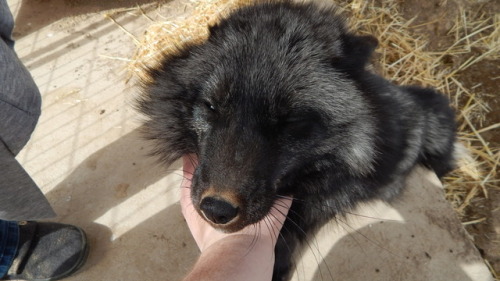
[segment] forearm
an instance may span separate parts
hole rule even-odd
[[[243,281],[269,281],[272,277],[274,262],[274,248],[272,242],[262,237],[256,241],[253,236],[247,235],[233,235],[217,242],[208,248],[202,253],[191,272],[183,281],[197,281],[201,280],[214,281],[230,281],[234,280]]]

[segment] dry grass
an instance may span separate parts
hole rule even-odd
[[[177,52],[184,44],[201,42],[207,38],[208,34],[207,26],[215,24],[220,18],[226,15],[235,8],[256,2],[252,0],[207,0],[203,1],[198,1],[189,17],[183,18],[178,18],[173,20],[155,21],[151,20],[151,24],[146,30],[141,40],[135,39],[137,48],[129,67],[131,78],[138,78],[145,81],[149,78],[145,74],[145,70],[149,67],[154,67],[161,59],[163,55]]]
[[[485,103],[478,98],[479,94],[464,86],[460,79],[460,73],[474,64],[486,59],[495,59],[500,58],[500,15],[493,19],[461,10],[450,33],[455,35],[455,42],[445,50],[438,52],[431,52],[426,49],[427,42],[425,38],[415,36],[411,31],[412,21],[404,19],[398,9],[397,1],[381,1],[376,3],[368,1],[356,0],[342,5],[346,12],[351,15],[351,27],[359,33],[371,34],[379,39],[380,46],[378,50],[380,68],[382,75],[398,84],[417,84],[434,87],[449,96],[458,113],[457,119],[459,126],[459,140],[467,149],[462,153],[461,164],[459,169],[446,178],[447,196],[461,217],[464,218],[465,210],[473,198],[479,195],[488,197],[488,188],[498,187],[498,165],[500,158],[500,147],[490,147],[487,141],[483,140],[482,133],[500,128],[500,124],[496,124],[486,127],[482,127],[483,117],[489,109]],[[451,56],[463,56],[468,57],[458,66],[443,64],[443,59]],[[470,52],[474,49],[480,51]],[[469,157],[466,150],[470,152]]]
[[[349,16],[352,29],[361,34],[370,34],[378,38],[380,45],[377,51],[377,68],[382,75],[398,84],[414,84],[433,87],[448,95],[458,113],[457,119],[459,126],[458,138],[463,147],[460,168],[445,178],[446,197],[451,203],[465,225],[483,222],[486,218],[474,216],[473,208],[477,207],[478,198],[488,198],[488,190],[499,187],[498,169],[500,158],[500,148],[491,146],[481,135],[487,131],[499,129],[500,124],[483,127],[485,113],[489,110],[487,105],[480,99],[474,89],[468,88],[461,82],[460,73],[466,69],[486,59],[500,59],[500,14],[493,18],[461,9],[449,34],[455,37],[453,44],[438,52],[431,52],[426,48],[428,42],[426,38],[416,36],[412,33],[413,21],[403,18],[397,0],[377,1],[355,0],[353,1],[340,1],[339,7]],[[226,14],[234,8],[254,2],[250,0],[199,0],[190,16],[172,21],[153,21],[141,39],[135,39],[138,48],[129,66],[131,75],[145,80],[144,68],[155,65],[163,53],[177,52],[179,46],[189,42],[199,42],[207,37],[207,25],[215,23],[221,16]],[[459,65],[451,65],[442,62],[449,57],[463,58]]]

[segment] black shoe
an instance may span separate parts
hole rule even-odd
[[[85,233],[81,229],[74,226],[56,223],[44,222],[23,222],[19,224],[20,228],[20,238],[18,252],[6,276],[1,280],[18,280],[39,281],[58,280],[70,276],[83,266],[88,255],[88,245]]]

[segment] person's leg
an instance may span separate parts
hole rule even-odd
[[[1,67],[0,80],[5,81],[7,74],[11,69],[12,65],[9,61],[17,59],[13,50],[14,42],[11,36],[14,25],[13,17],[5,0],[0,0],[0,60],[3,66]],[[12,264],[17,252],[19,243],[19,227],[17,222],[11,221],[0,220],[0,278],[6,275]],[[23,140],[10,142],[16,144],[9,148],[13,154],[17,154],[30,137],[25,135],[30,135],[39,117],[35,117],[31,122],[31,131],[28,127],[28,132],[24,133],[25,136],[14,136]],[[7,112],[6,101],[0,100],[1,116],[2,124],[8,124],[11,119],[7,120],[8,115],[4,116]],[[39,96],[33,95],[36,97],[29,99],[34,102],[39,104],[30,104],[36,108],[35,111],[40,112],[40,100]],[[7,125],[0,125],[2,129]],[[25,107],[30,106],[24,103]],[[23,68],[22,72],[27,71]],[[17,67],[15,64],[13,67]]]
[[[30,74],[17,56],[13,48],[14,43],[11,37],[14,21],[5,0],[0,0],[0,169],[2,173],[0,180],[0,219],[11,221],[44,219],[55,217],[54,212],[36,184],[17,161],[15,157],[28,141],[38,121],[41,110],[41,96],[38,88]]]
[[[0,83],[2,86],[0,97],[0,138],[5,138],[5,144],[9,144],[8,149],[15,155],[18,153],[28,140],[36,124],[40,111],[41,101],[39,92],[30,79],[22,79],[27,77],[31,78],[24,67],[19,61],[13,50],[14,42],[11,36],[14,25],[14,19],[5,0],[0,0]],[[0,278],[6,275],[13,262],[17,252],[19,241],[19,227],[17,222],[11,221],[0,220]],[[28,109],[29,114],[20,114],[14,111],[22,110]],[[20,91],[24,98],[6,93],[15,93]],[[13,89],[21,83],[27,83],[18,90]],[[14,79],[18,77],[18,82],[5,82]],[[21,128],[14,132],[10,128]],[[13,123],[19,122],[18,126],[12,126]]]
[[[0,0],[0,40],[3,40],[8,46],[12,48],[14,44],[14,42],[11,36],[14,25],[14,22],[13,17],[7,4],[6,0]]]
[[[17,222],[8,221],[0,220],[0,278],[6,275],[11,266],[17,252],[17,248],[19,241],[19,228]]]
[[[18,58],[13,48],[14,42],[11,37],[14,21],[5,0],[0,0],[0,102],[0,138],[12,153],[16,156],[25,145],[29,139],[37,123],[41,110],[41,96],[37,86],[28,71]]]
[[[80,228],[70,225],[46,222],[17,222],[5,220],[14,217],[18,219],[34,219],[32,209],[41,202],[29,200],[33,191],[40,192],[34,183],[31,189],[21,189],[27,192],[20,192],[20,186],[11,186],[22,181],[15,181],[19,177],[30,177],[25,173],[14,173],[12,167],[20,163],[6,160],[12,160],[28,141],[36,125],[40,114],[41,102],[40,93],[30,74],[14,52],[11,34],[14,22],[5,0],[0,0],[0,144],[3,148],[0,152],[0,164],[2,175],[8,174],[6,181],[6,176],[0,177],[0,190],[5,196],[0,196],[0,217],[4,219],[0,221],[0,280],[58,280],[74,273],[84,264],[88,254],[88,245],[85,233]],[[14,204],[8,204],[8,198],[21,198],[30,202],[28,211]],[[50,208],[49,215],[53,214]],[[47,200],[41,195],[42,200]],[[6,211],[5,206],[10,206]]]

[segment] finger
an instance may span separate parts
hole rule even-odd
[[[183,163],[183,186],[184,188],[184,183],[190,187],[192,178],[197,165],[198,165],[198,161],[195,155],[193,154],[188,154],[190,155],[185,155],[182,157]]]
[[[193,208],[191,198],[191,192],[192,176],[196,167],[197,163],[196,156],[192,155],[184,155],[182,159],[183,161],[183,179],[181,185],[181,196],[180,200],[182,212],[185,217],[188,209],[191,214]]]
[[[271,237],[272,241],[276,243],[277,238],[283,226],[287,216],[289,210],[294,199],[290,197],[288,198],[281,198],[276,200],[268,215],[260,222],[268,225],[268,230],[272,231],[272,233],[268,231],[260,234]]]
[[[271,221],[274,222],[280,222],[282,225],[285,220],[289,210],[293,201],[293,198],[289,197],[291,198],[280,198],[276,200],[272,208],[269,216],[271,216]]]

